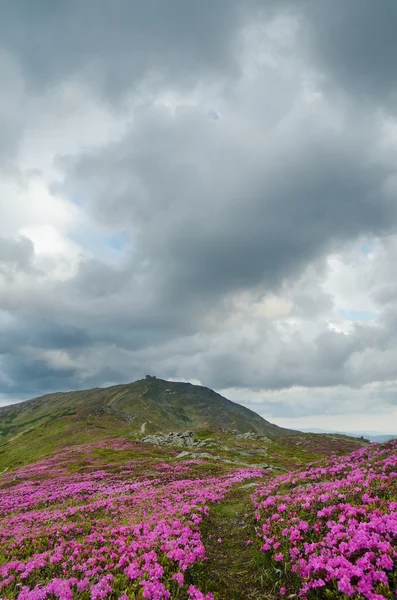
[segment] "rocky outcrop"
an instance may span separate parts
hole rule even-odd
[[[196,442],[194,436],[194,432],[190,431],[184,432],[171,432],[167,434],[163,433],[155,435],[148,435],[141,439],[142,442],[147,443],[151,443],[157,445],[166,445],[179,447],[200,448],[205,446],[206,444],[204,441]]]
[[[197,458],[201,459],[206,458],[206,459],[221,460],[221,457],[205,452],[199,453],[184,451],[182,452],[175,457],[178,459],[182,458],[191,459],[197,459]]]
[[[227,433],[231,433],[236,439],[260,441],[266,443],[272,443],[272,440],[271,440],[267,437],[257,433],[253,432],[240,433],[236,430],[232,430]]]
[[[151,443],[157,445],[162,445],[191,448],[218,447],[219,450],[228,451],[244,456],[261,455],[266,456],[266,448],[249,448],[239,449],[226,446],[221,446],[215,442],[213,438],[208,438],[204,441],[195,441],[194,431],[187,431],[185,432],[176,432],[152,434],[141,438],[140,442]],[[252,441],[259,441],[263,443],[272,443],[267,437],[251,432],[240,434],[235,430],[230,432],[237,439]]]

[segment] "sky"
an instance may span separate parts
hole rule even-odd
[[[397,433],[397,125],[396,35],[397,3],[393,0],[276,0],[224,0],[193,2],[182,0],[70,0],[56,4],[50,0],[4,0],[0,28],[0,404],[5,405],[52,391],[86,388],[134,381],[149,373],[165,379],[190,381],[208,386],[254,410],[272,422],[288,427]]]

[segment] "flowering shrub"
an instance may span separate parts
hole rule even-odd
[[[190,469],[198,466],[198,460],[172,464],[160,461],[151,476],[137,474],[136,469],[142,462],[138,459],[116,469],[95,465],[94,461],[81,472],[71,474],[66,467],[76,452],[72,450],[48,460],[16,471],[17,481],[13,480],[14,474],[1,477],[0,502],[0,597],[24,600],[43,600],[47,598],[94,600],[106,598],[141,598],[157,600],[172,598],[211,599],[212,595],[203,593],[185,580],[187,571],[193,563],[206,559],[198,527],[210,504],[221,501],[235,483],[262,475],[259,469],[239,469],[218,477],[189,477]],[[80,447],[86,457],[91,457],[93,446]],[[116,441],[112,447],[135,448]]]
[[[311,465],[308,469],[279,476],[261,485],[252,496],[255,512],[260,549],[266,556],[267,573],[271,574],[274,587],[280,595],[308,599],[325,598],[382,600],[396,597],[397,571],[397,441],[384,445],[373,444],[354,452],[346,457],[332,458],[324,465]]]

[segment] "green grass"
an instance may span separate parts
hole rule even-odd
[[[205,593],[212,592],[216,600],[239,600],[272,598],[264,578],[264,565],[265,555],[259,552],[255,544],[247,546],[247,540],[256,540],[252,509],[252,505],[249,498],[252,488],[246,489],[242,485],[230,492],[223,502],[212,508],[208,517],[202,522],[200,529],[206,549],[208,560],[193,567],[189,575],[190,582],[198,587]]]

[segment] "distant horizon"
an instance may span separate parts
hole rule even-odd
[[[376,430],[366,431],[341,431],[330,429],[331,430],[326,430],[318,428],[313,428],[309,429],[303,428],[299,431],[305,432],[318,433],[333,433],[338,434],[359,436],[363,435],[384,437],[395,436],[397,437],[397,433],[384,433]]]

